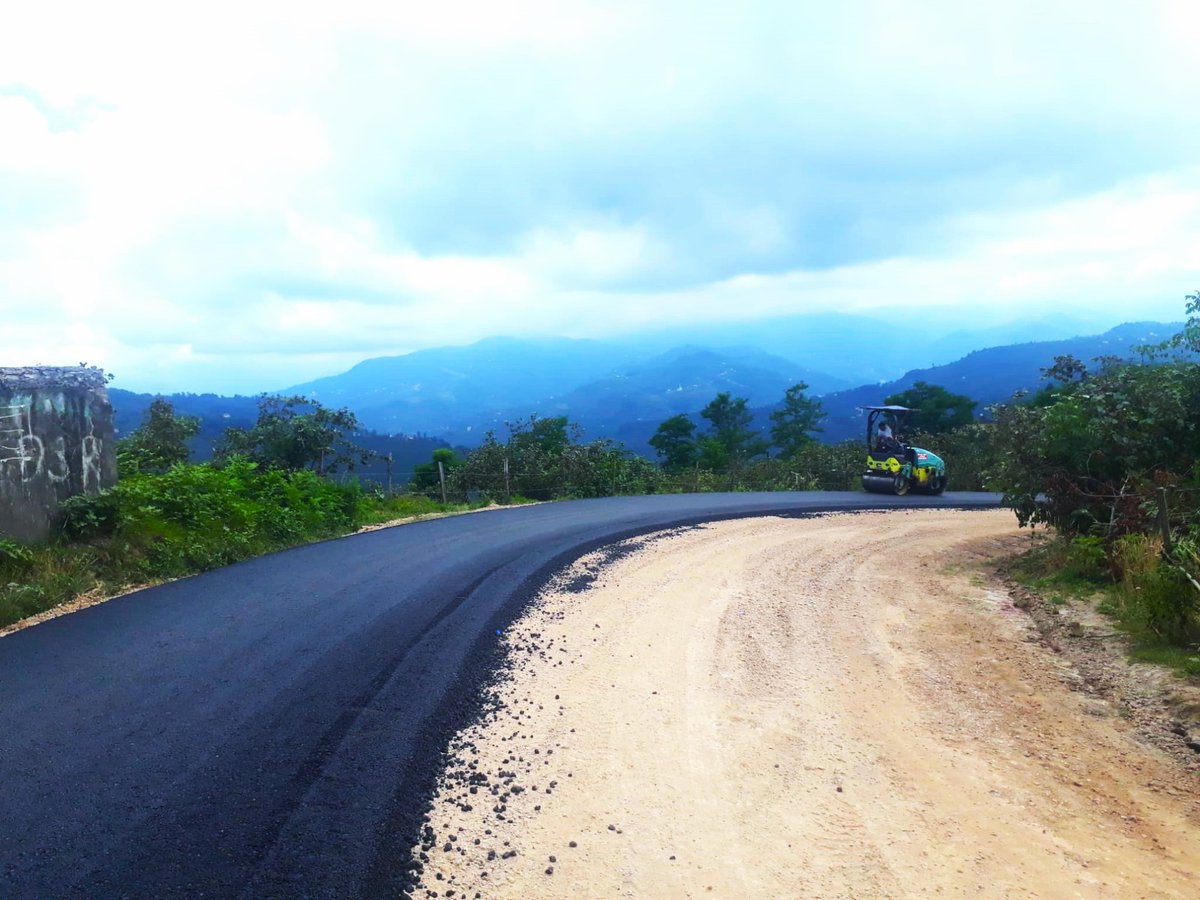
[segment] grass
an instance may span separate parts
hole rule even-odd
[[[365,500],[360,510],[359,526],[380,524],[399,519],[413,518],[467,512],[489,506],[488,501],[443,504],[423,495],[394,495],[390,497],[370,497]]]
[[[0,629],[90,594],[112,596],[130,588],[194,574],[286,548],[352,533],[365,525],[467,512],[489,506],[487,501],[444,504],[422,495],[383,496],[330,485],[311,476],[229,469],[219,472],[203,466],[180,466],[165,475],[135,477],[99,497],[78,498],[67,518],[74,533],[33,548],[0,539]],[[529,503],[525,498],[514,498],[514,503]]]
[[[1150,640],[1136,642],[1129,652],[1129,656],[1132,660],[1162,666],[1193,677],[1200,677],[1200,647],[1184,648]]]
[[[390,497],[371,495],[365,497],[359,511],[359,527],[383,524],[397,520],[452,515],[470,512],[496,505],[493,500],[442,503],[420,494],[398,494]],[[527,505],[541,502],[519,495],[512,495],[505,506]]]
[[[7,551],[12,545],[0,541],[0,628],[75,599],[83,594],[101,587],[101,578],[97,570],[97,556],[90,548],[54,545],[34,548],[22,548],[19,555]]]
[[[1045,542],[1019,557],[1012,566],[1011,573],[1017,582],[1048,599],[1053,595],[1065,603],[1067,598],[1088,599],[1107,592],[1113,585],[1111,578],[1090,560],[1083,560],[1068,541],[1060,539]]]
[[[1115,582],[1109,573],[1106,558],[1097,554],[1095,543],[1077,540],[1071,541],[1060,537],[1047,541],[1013,561],[1010,573],[1015,580],[1041,597],[1051,606],[1060,607],[1076,602],[1091,605],[1131,638],[1127,653],[1131,661],[1151,663],[1167,668],[1185,677],[1200,678],[1200,648],[1193,644],[1168,641],[1146,627],[1145,597],[1135,581],[1126,584]],[[1150,572],[1149,563],[1144,559],[1138,564],[1138,580]],[[1130,554],[1126,552],[1127,571],[1132,568]],[[1146,557],[1145,548],[1137,548],[1141,557]]]

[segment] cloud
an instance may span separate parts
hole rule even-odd
[[[11,13],[0,36],[0,293],[7,315],[0,351],[7,362],[54,361],[84,354],[135,386],[259,389],[306,379],[369,356],[502,333],[619,334],[679,321],[836,309],[936,308],[939,320],[1036,314],[1049,303],[1116,319],[1178,315],[1182,294],[1196,287],[1198,126],[1189,113],[1200,78],[1200,16],[1192,3],[1146,3],[1135,14],[1097,3],[966,5],[960,3],[744,4],[593,2],[444,3],[234,4],[219,0],[186,11],[154,3],[26,4]]]

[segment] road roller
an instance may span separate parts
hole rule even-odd
[[[912,410],[906,407],[891,405],[864,407],[867,417],[866,435],[867,447],[866,467],[862,479],[864,489],[870,492],[885,493],[903,496],[911,491],[937,495],[944,492],[947,478],[945,462],[931,451],[911,445],[906,437],[906,421]]]

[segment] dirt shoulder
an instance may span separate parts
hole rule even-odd
[[[1166,754],[1140,740],[1129,721],[1069,686],[1068,663],[1037,640],[1029,618],[980,575],[980,563],[1014,549],[1022,541],[1009,512],[931,511],[724,522],[654,537],[583,558],[506,633],[514,665],[481,723],[458,736],[422,844],[423,882],[413,896],[466,897],[863,897],[913,894],[1192,897],[1200,894],[1198,781]]]

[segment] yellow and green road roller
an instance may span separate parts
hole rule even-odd
[[[911,409],[900,406],[872,406],[863,408],[867,413],[867,450],[866,467],[862,479],[864,489],[871,492],[892,494],[902,496],[911,491],[939,495],[945,490],[947,478],[945,462],[933,452],[910,445],[905,435],[905,424]]]

